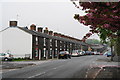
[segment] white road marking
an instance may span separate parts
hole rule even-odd
[[[94,80],[96,78],[99,73],[100,73],[103,68],[101,67],[102,68],[98,70],[93,78]]]
[[[52,70],[54,70],[64,66],[65,65],[61,65],[61,66],[56,67],[48,70],[45,72],[40,73],[29,77],[27,78],[32,78],[43,75]]]
[[[54,68],[52,69],[56,69],[58,68]]]
[[[46,73],[47,72],[43,72],[39,74],[37,74],[33,76],[27,77],[30,78],[34,78],[34,77],[42,75]]]
[[[3,73],[16,70],[18,69],[2,69],[0,72]]]

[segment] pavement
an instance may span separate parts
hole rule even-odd
[[[100,66],[91,68],[88,72],[88,77],[86,78],[91,78],[95,79],[102,78],[120,78],[120,65],[119,67],[117,66],[109,66],[103,65],[105,66]]]
[[[120,62],[115,62],[110,60],[112,59],[110,57],[106,57],[106,58],[97,59],[95,63],[98,65],[93,65],[88,71],[87,78],[91,78],[95,80],[99,79],[103,80],[102,79],[108,78],[106,79],[112,79],[117,80],[118,79],[119,80],[120,76]]]
[[[110,78],[120,78],[120,67],[119,62],[112,62],[110,59],[110,57],[96,55],[94,56],[87,56],[75,57],[71,59],[66,59],[54,60],[36,61],[25,61],[5,62],[1,63],[4,65],[2,65],[3,77],[6,78],[10,78],[8,77],[15,78],[13,77],[20,78],[80,78],[93,79]],[[26,73],[28,74],[25,74]]]

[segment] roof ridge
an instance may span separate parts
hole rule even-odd
[[[9,28],[11,27],[8,27],[0,31],[1,32],[2,32],[8,29]]]

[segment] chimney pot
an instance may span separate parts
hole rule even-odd
[[[54,36],[57,36],[57,34],[58,33],[54,32]]]
[[[45,26],[45,30],[48,30],[47,26],[46,28]]]
[[[57,36],[60,37],[60,33],[57,33]]]
[[[49,31],[49,35],[53,35],[53,31]]]
[[[59,33],[59,37],[61,37],[61,33]]]
[[[48,34],[48,28],[46,27],[44,31],[44,33]]]
[[[38,27],[38,32],[42,32],[43,28],[42,27]]]
[[[61,37],[64,38],[64,35],[62,33]]]

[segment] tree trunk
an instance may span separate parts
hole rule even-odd
[[[119,37],[118,36],[116,42],[115,51],[116,55],[114,57],[114,61],[119,61],[120,63],[120,31],[117,33]]]
[[[111,41],[111,61],[113,61],[113,54],[114,56],[113,51],[113,46]]]
[[[116,50],[117,56],[120,56],[120,29],[117,34],[118,34],[119,37],[117,38],[116,43]]]

